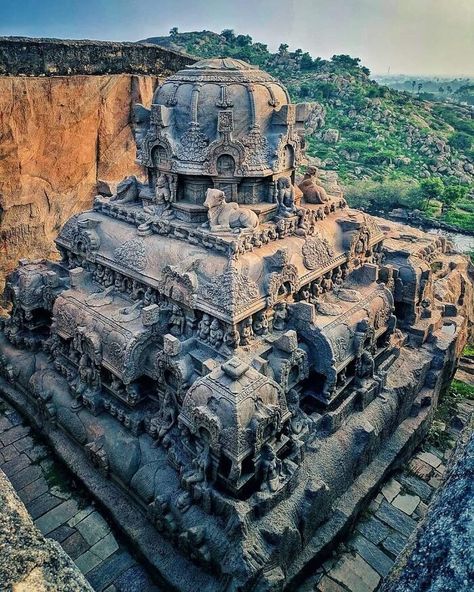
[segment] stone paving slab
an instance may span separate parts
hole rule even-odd
[[[12,444],[0,449],[1,454],[3,459],[4,464],[5,463],[19,456],[18,450],[15,448],[13,444]]]
[[[17,491],[18,494],[24,504],[28,504],[32,502],[39,497],[48,491],[49,487],[46,481],[42,475],[39,478],[22,488]]]
[[[426,481],[431,475],[433,471],[433,467],[418,458],[415,458],[410,461],[409,466],[410,471],[417,476]]]
[[[409,491],[419,496],[425,502],[429,500],[433,492],[433,488],[429,486],[426,482],[413,475],[404,475],[406,474],[400,476],[400,483]]]
[[[10,460],[1,465],[1,468],[6,475],[9,479],[18,472],[26,467],[30,465],[30,460],[24,453],[18,454],[19,455],[14,457]]]
[[[375,569],[380,576],[385,577],[389,572],[394,562],[374,544],[361,535],[359,535],[350,543],[353,547],[364,560],[374,569]]]
[[[42,476],[42,472],[39,466],[33,465],[28,465],[23,469],[10,477],[10,481],[15,489],[18,490],[22,489],[37,480]]]
[[[330,576],[325,575],[321,580],[318,585],[316,589],[319,592],[347,592],[347,588],[344,588],[339,584],[329,577]]]
[[[87,576],[88,573],[100,564],[101,564],[102,560],[89,549],[88,549],[75,560],[77,566],[83,574]],[[98,589],[92,583],[94,589]]]
[[[381,492],[383,496],[390,504],[395,497],[399,494],[401,490],[401,486],[399,482],[392,478],[390,481],[383,486]]]
[[[69,500],[61,503],[57,506],[38,518],[35,522],[36,526],[46,535],[71,518],[78,510],[77,502],[74,500]]]
[[[122,552],[109,558],[99,566],[94,569],[87,576],[87,578],[92,587],[99,592],[102,592],[104,588],[113,583],[116,578],[136,563],[130,554],[126,552]]]
[[[408,539],[399,533],[393,533],[382,542],[382,547],[390,554],[394,557],[401,553]]]
[[[61,545],[68,555],[74,560],[75,560],[87,551],[89,550],[89,545],[78,531],[74,529],[70,529],[72,532],[72,534],[62,541]]]
[[[372,516],[367,520],[361,521],[356,527],[357,531],[375,544],[377,545],[388,536],[391,532],[390,528],[374,517]]]
[[[30,514],[33,519],[37,519],[46,513],[60,504],[62,500],[52,495],[48,491],[39,497],[29,504],[27,504],[27,508]]]
[[[417,458],[431,466],[431,467],[436,468],[441,464],[441,461],[437,456],[430,452],[423,452],[419,454],[418,453]]]
[[[25,426],[18,425],[0,434],[0,442],[5,446],[13,443],[19,440],[25,436],[30,434],[30,429]]]
[[[63,540],[64,541],[73,534],[77,532],[76,530],[72,528],[65,524],[63,524],[50,533],[49,533],[48,537],[53,539],[62,544]]]
[[[19,452],[23,452],[29,450],[34,446],[34,442],[32,438],[32,437],[28,436],[28,435],[14,442],[14,446]]]
[[[391,505],[384,500],[376,513],[376,517],[405,536],[409,536],[416,527],[416,522],[400,510]]]
[[[110,531],[105,537],[100,540],[91,547],[91,551],[103,560],[107,559],[109,557],[116,551],[120,548],[115,538]]]
[[[68,520],[67,524],[71,527],[77,526],[78,523],[91,514],[94,510],[95,509],[91,506],[87,506],[87,507],[80,510],[69,520]]]
[[[331,577],[339,583],[344,585],[352,592],[373,592],[377,587],[380,582],[380,577],[374,569],[364,560],[358,555],[353,556],[349,554],[344,554],[330,573]]]
[[[109,533],[110,529],[107,523],[104,519],[98,512],[94,511],[79,522],[76,526],[78,530],[89,544],[89,545],[93,545]]]
[[[420,502],[420,498],[416,495],[406,494],[399,494],[393,499],[392,504],[395,507],[401,510],[409,516],[413,514],[418,506]]]

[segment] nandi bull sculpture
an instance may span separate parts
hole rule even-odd
[[[229,231],[238,232],[242,229],[254,229],[258,226],[259,222],[258,216],[251,210],[247,208],[241,208],[238,204],[233,202],[229,203],[225,202],[225,193],[220,190],[211,188],[206,191],[206,198],[203,205],[208,208],[208,224],[212,232],[216,232]]]

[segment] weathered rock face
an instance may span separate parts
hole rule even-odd
[[[433,500],[426,517],[419,527],[395,565],[391,573],[381,588],[383,592],[427,592],[436,590],[466,592],[472,589],[472,569],[473,559],[472,540],[474,500],[474,483],[472,477],[474,469],[474,439],[471,422],[462,435],[447,473],[446,481]]]
[[[36,591],[41,592],[93,592],[91,588],[79,570],[56,541],[45,538],[35,526],[25,507],[16,494],[4,473],[0,470],[0,579],[2,590],[11,590],[18,592]]]
[[[92,40],[74,40],[16,37],[0,37],[0,75],[42,76],[122,74],[158,74],[167,76],[195,60],[190,56],[152,44],[144,43],[102,41]]]
[[[55,251],[53,240],[62,224],[75,213],[90,207],[98,178],[104,178],[114,183],[128,174],[140,174],[140,169],[135,163],[135,146],[131,125],[131,105],[137,102],[149,104],[154,90],[159,82],[159,76],[106,75],[102,76],[36,77],[0,77],[0,284],[5,272],[16,266],[18,259],[24,257],[51,257]]]

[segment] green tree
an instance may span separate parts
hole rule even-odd
[[[442,207],[443,211],[451,208],[459,201],[465,198],[469,190],[467,186],[459,185],[450,185],[445,187],[444,192],[442,196]]]
[[[300,68],[303,70],[309,70],[312,68],[313,64],[313,60],[311,56],[308,52],[304,52],[301,57],[300,62]]]
[[[289,45],[287,44],[281,43],[278,49],[279,56],[280,55],[284,55],[288,53],[288,51]]]
[[[178,34],[178,27],[174,27],[170,29],[169,34],[172,38],[176,37]]]
[[[248,35],[238,35],[235,39],[236,44],[241,47],[245,47],[251,45],[252,43],[252,37]]]
[[[225,29],[221,32],[221,36],[225,38],[228,43],[232,43],[235,39],[235,34],[233,29]]]
[[[442,200],[445,189],[443,181],[439,178],[435,177],[424,179],[420,182],[420,192],[423,200],[424,208],[428,207],[429,203],[433,200]]]
[[[470,135],[464,132],[454,132],[449,139],[449,144],[453,147],[463,151],[470,150],[472,143],[472,139]]]
[[[332,55],[331,62],[335,65],[339,66],[344,69],[350,69],[348,70],[354,69],[359,67],[360,63],[360,58],[353,58],[349,55],[345,54],[341,54],[337,55]]]

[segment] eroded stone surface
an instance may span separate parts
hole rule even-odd
[[[0,579],[3,590],[12,589],[16,592],[29,592],[33,590],[48,592],[92,592],[92,589],[71,560],[56,542],[44,538],[38,529],[34,525],[28,513],[1,470],[0,471]]]

